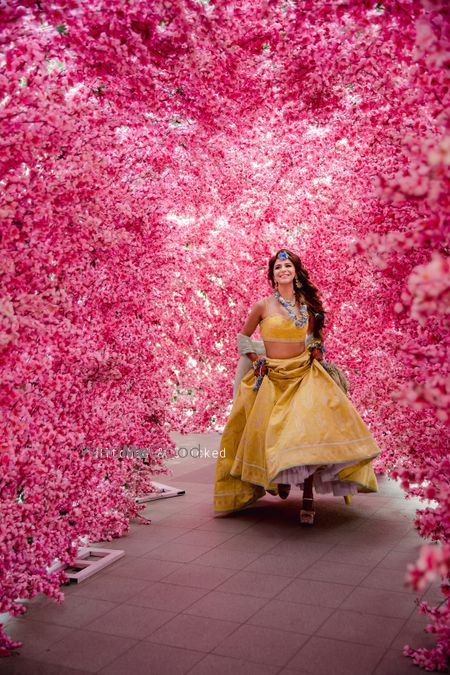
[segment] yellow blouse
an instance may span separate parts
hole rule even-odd
[[[288,343],[305,342],[308,325],[297,327],[292,318],[276,313],[268,316],[261,320],[260,325],[260,330],[261,336],[264,342],[275,342]]]

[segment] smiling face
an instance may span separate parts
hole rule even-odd
[[[291,284],[296,276],[296,271],[294,265],[288,257],[287,259],[277,259],[274,266],[273,273],[275,283],[278,282],[278,284]]]

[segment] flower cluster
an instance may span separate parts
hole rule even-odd
[[[151,458],[148,464],[80,456],[79,447],[169,444],[168,430],[184,432],[222,428],[231,391],[235,360],[234,341],[252,301],[271,292],[266,280],[268,259],[281,245],[298,253],[322,294],[327,314],[326,343],[352,383],[352,397],[383,449],[377,470],[395,472],[407,493],[425,500],[415,522],[423,536],[445,544],[450,509],[446,430],[449,397],[448,258],[449,161],[446,3],[440,0],[369,4],[360,0],[347,4],[300,0],[294,3],[216,3],[79,0],[71,3],[6,3],[0,20],[5,48],[1,76],[1,256],[0,332],[2,439],[0,498],[0,612],[22,613],[22,600],[43,592],[61,601],[60,575],[47,572],[55,558],[71,563],[82,537],[98,540],[122,535],[137,509],[134,495],[151,488],[151,478],[165,469],[161,459]],[[430,612],[439,635],[435,650],[409,652],[419,665],[440,667],[450,650],[450,639],[443,626],[449,615]],[[6,653],[16,646],[0,631]]]
[[[439,580],[443,597],[442,602],[436,607],[431,607],[428,602],[422,601],[419,605],[419,612],[428,617],[431,622],[427,628],[428,632],[435,634],[438,638],[436,646],[432,649],[421,648],[413,649],[407,644],[404,649],[404,654],[413,658],[414,662],[429,671],[447,672],[448,662],[448,642],[450,635],[450,544],[441,545],[422,545],[418,561],[413,565],[408,565],[407,582],[414,590],[421,592],[425,590],[431,582]]]

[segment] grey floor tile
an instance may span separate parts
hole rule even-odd
[[[337,609],[322,625],[317,631],[317,635],[321,636],[349,642],[355,642],[360,644],[380,646],[388,648],[404,624],[404,619],[362,613],[360,612]]]
[[[273,599],[268,602],[248,620],[249,624],[287,630],[308,635],[313,635],[333,612],[333,609],[329,608],[277,600]]]
[[[120,655],[136,644],[136,640],[124,637],[118,639],[116,635],[109,635],[87,630],[75,629],[69,635],[48,648],[38,656],[40,661],[79,669],[94,673],[113,661]]]
[[[52,602],[51,605],[30,609],[29,616],[31,620],[36,621],[70,627],[80,627],[104,614],[115,607],[116,603],[96,598],[92,598],[83,596],[73,596],[66,598],[62,604]]]
[[[178,569],[171,573],[163,579],[163,583],[186,586],[190,586],[210,590],[218,586],[235,573],[233,569],[200,565],[195,562],[189,563],[185,563]]]
[[[312,637],[303,648],[299,650],[292,660],[288,662],[287,667],[291,669],[301,669],[306,667],[308,672],[314,675],[370,675],[386,651],[383,647],[363,645],[326,638]]]
[[[175,616],[174,612],[159,609],[156,611],[151,608],[125,604],[122,604],[91,622],[84,627],[88,630],[95,631],[106,634],[137,639],[142,639],[146,637]]]
[[[211,550],[211,546],[202,546],[176,543],[176,541],[171,541],[160,545],[145,555],[146,558],[157,559],[176,562],[190,562],[205,554]]]
[[[309,566],[303,571],[298,576],[303,579],[309,579],[319,581],[325,581],[350,585],[355,586],[359,585],[368,576],[373,568],[360,565],[346,564],[319,560]]]
[[[209,654],[200,661],[189,673],[189,675],[211,675],[212,672],[215,675],[277,675],[279,671],[278,666],[271,666],[266,664],[254,663],[240,659],[213,654]]]
[[[413,596],[408,594],[369,588],[358,587],[346,598],[342,604],[341,608],[381,616],[408,619],[416,608]]]
[[[226,568],[234,570],[240,570],[255,560],[260,556],[260,552],[250,551],[244,551],[231,549],[227,549],[222,547],[211,550],[196,559],[196,564],[201,565],[213,566]]]
[[[139,593],[129,599],[127,604],[132,605],[152,608],[155,610],[165,610],[171,612],[177,613],[187,608],[206,594],[207,590],[200,588],[169,584],[162,582],[155,582],[151,586],[144,589]]]
[[[47,623],[40,621],[34,621],[28,616],[25,615],[21,618],[16,618],[8,624],[6,631],[9,636],[14,640],[22,642],[23,646],[18,650],[22,658],[34,659],[49,646],[71,633],[71,627]],[[16,656],[10,658],[0,659],[0,665],[2,665],[3,661],[13,663]]]
[[[100,675],[123,675],[127,674],[138,675],[183,675],[190,671],[192,667],[204,657],[204,653],[199,651],[185,649],[144,641],[137,644],[99,671]]]
[[[214,651],[219,654],[245,659],[257,663],[282,666],[286,664],[289,660],[308,639],[305,635],[297,634],[271,628],[244,624],[231,635],[220,643]]]
[[[394,650],[390,649],[385,655],[375,670],[373,675],[419,675],[423,672],[425,672],[413,663],[412,659],[403,655],[401,650]]]
[[[225,592],[242,594],[265,598],[272,598],[280,592],[290,581],[289,577],[265,574],[261,574],[253,572],[239,571],[220,585],[217,590]]]
[[[90,675],[89,671],[70,667],[59,664],[53,664],[40,661],[36,659],[27,658],[22,656],[15,655],[13,656],[0,659],[0,674],[3,675]]]
[[[194,646],[196,650],[208,653],[239,627],[239,623],[192,615],[180,614],[152,634],[148,639],[149,641],[188,649]]]
[[[211,591],[184,611],[184,613],[195,615],[239,622],[241,623],[246,621],[262,607],[267,603],[267,599],[263,598],[218,591]]]
[[[297,578],[287,585],[281,593],[277,594],[278,600],[283,600],[322,607],[335,608],[339,606],[349,596],[352,591],[352,587],[346,584],[340,584],[336,583]]]

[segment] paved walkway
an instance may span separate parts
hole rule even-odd
[[[150,503],[143,514],[153,519],[150,527],[132,523],[129,535],[101,545],[125,550],[126,556],[86,582],[66,587],[66,601],[60,606],[42,594],[28,603],[30,609],[23,618],[12,618],[8,624],[10,635],[25,642],[20,655],[0,660],[0,673],[11,675],[84,675],[91,672],[106,675],[210,675],[395,675],[422,672],[401,654],[403,644],[432,646],[433,638],[423,632],[424,623],[416,609],[416,596],[402,585],[406,563],[415,559],[420,541],[413,529],[414,503],[405,500],[399,486],[382,478],[378,495],[357,495],[348,507],[341,498],[318,497],[315,527],[307,530],[298,524],[300,492],[294,492],[286,502],[269,495],[245,511],[226,518],[213,518],[211,501],[214,476],[214,460],[190,458],[171,460],[173,477],[162,481],[185,489],[187,495]],[[220,436],[213,434],[174,438],[178,446],[217,449]],[[428,588],[425,598],[439,597],[435,588]]]

